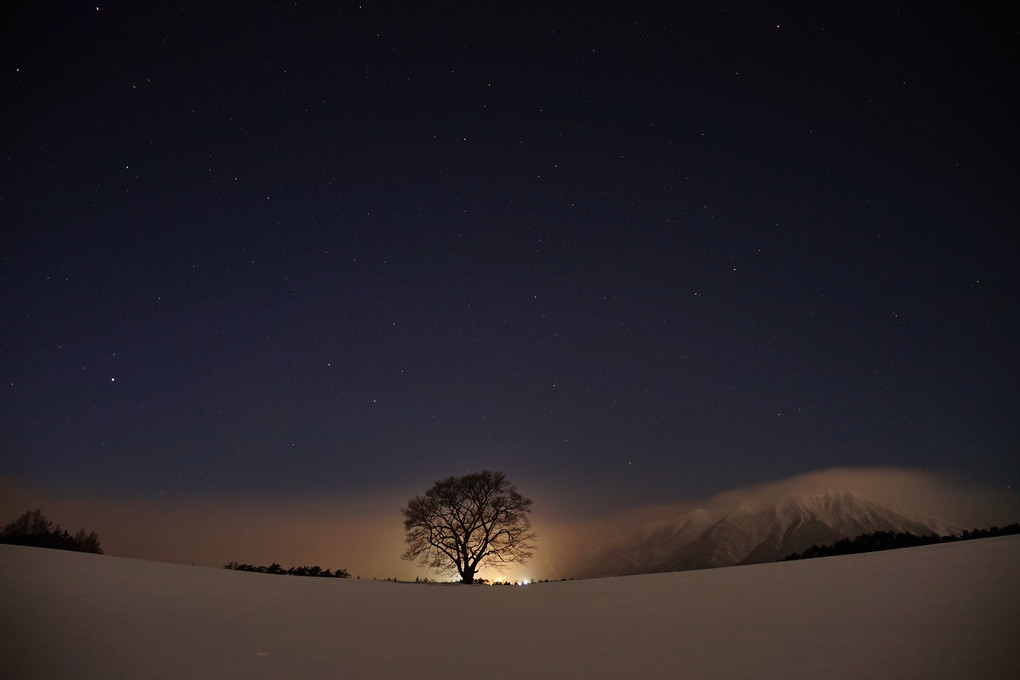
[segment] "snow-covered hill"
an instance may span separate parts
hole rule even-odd
[[[708,570],[506,587],[431,585],[266,575],[0,544],[0,675],[4,680],[142,678],[152,679],[405,678],[471,679],[580,678],[817,679],[997,679],[1014,677],[1020,662],[1020,594],[1015,565],[1020,563],[1020,535],[859,555]]]
[[[910,532],[919,535],[937,534],[946,535],[961,530],[943,521],[911,519],[879,503],[863,498],[851,491],[825,491],[817,493],[796,493],[774,498],[751,498],[717,517],[707,510],[701,509],[632,530],[614,539],[604,551],[596,553],[576,569],[582,576],[609,576],[718,567],[775,561],[816,544],[822,545],[876,531]]]

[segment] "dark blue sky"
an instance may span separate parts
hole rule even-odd
[[[1016,26],[1009,17],[950,3],[782,8],[676,8],[673,3],[424,6],[303,2],[237,6],[25,3],[3,9],[1,210],[0,473],[59,491],[114,496],[316,495],[420,487],[447,475],[497,468],[545,503],[636,503],[709,495],[723,489],[831,466],[888,465],[926,468],[999,487],[1017,484],[1020,443],[1017,350],[1018,258]]]

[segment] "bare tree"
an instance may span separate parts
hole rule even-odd
[[[521,495],[503,473],[484,471],[460,477],[451,477],[438,481],[422,496],[413,497],[403,510],[407,547],[402,559],[417,560],[439,572],[457,572],[464,583],[472,583],[478,570],[485,566],[500,567],[512,562],[524,563],[532,554],[534,534],[530,532],[531,500]]]

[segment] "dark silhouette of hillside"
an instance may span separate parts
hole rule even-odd
[[[94,531],[86,533],[82,528],[73,536],[59,526],[52,523],[42,514],[40,509],[27,511],[0,531],[0,543],[102,554],[98,536]]]
[[[933,534],[919,536],[909,532],[878,531],[860,535],[853,539],[845,538],[828,545],[815,545],[801,552],[796,552],[786,556],[782,561],[862,553],[918,546],[1015,534],[1020,533],[1020,524],[1015,523],[1002,527],[994,526],[989,528],[963,532],[959,535],[940,536]]]
[[[224,565],[224,569],[261,573],[302,576],[334,578],[350,578],[349,571],[342,569],[333,570],[327,569],[323,570],[318,566],[299,566],[285,569],[276,562],[268,566],[259,566],[248,564],[241,564],[234,561]]]

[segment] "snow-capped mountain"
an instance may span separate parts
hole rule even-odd
[[[714,524],[711,513],[702,508],[673,519],[661,520],[649,523],[616,537],[604,551],[589,564],[597,570],[597,575],[618,575],[670,570],[658,566],[664,564],[677,552],[705,533]]]
[[[775,500],[750,500],[718,517],[703,509],[641,527],[618,537],[590,560],[582,571],[585,576],[603,576],[698,569],[775,561],[816,544],[822,545],[876,531],[910,532],[919,535],[955,533],[959,528],[938,520],[921,521],[909,518],[879,503],[865,499],[850,491],[826,491],[813,494],[790,494]]]

